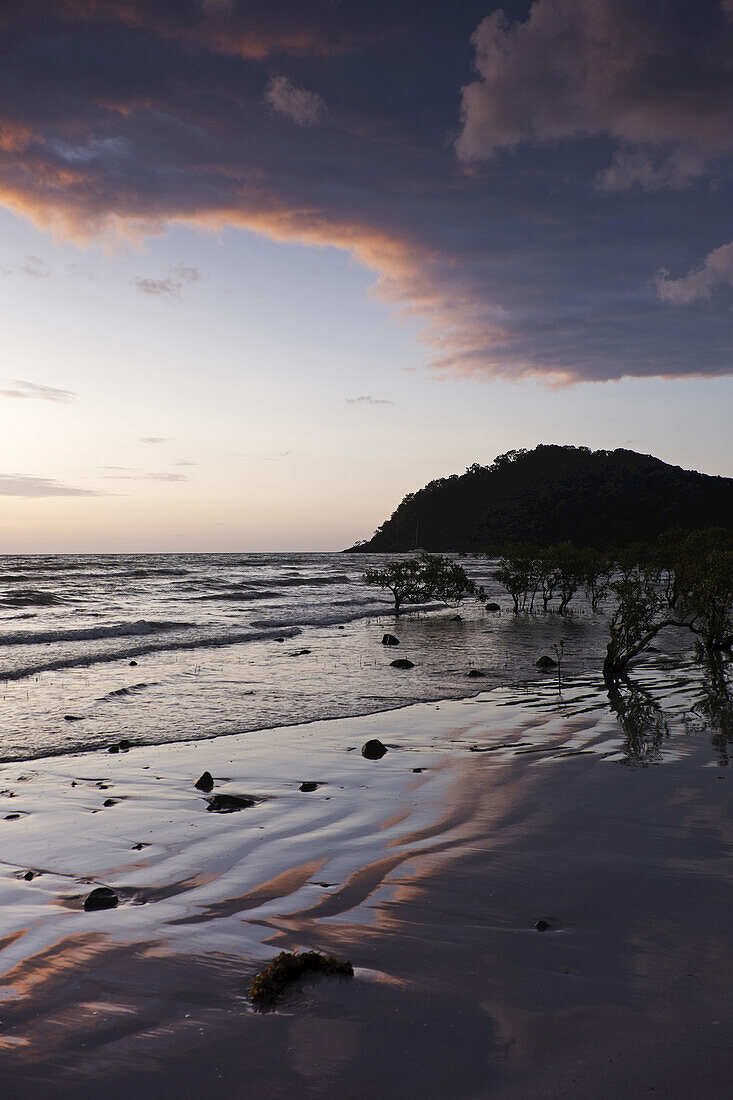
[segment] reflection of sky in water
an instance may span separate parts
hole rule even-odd
[[[0,668],[10,677],[25,668],[38,671],[3,684],[3,755],[8,758],[103,744],[116,736],[155,742],[211,735],[373,711],[417,701],[466,695],[485,687],[537,677],[536,658],[554,653],[553,645],[565,640],[564,675],[599,668],[605,646],[605,620],[580,602],[571,616],[492,614],[473,601],[456,610],[405,613],[396,626],[385,593],[361,583],[362,569],[383,559],[343,555],[187,555],[169,556],[4,560],[2,589],[9,598],[21,591],[53,593],[56,603],[0,611]],[[506,608],[508,599],[491,578],[493,562],[467,557],[461,563]],[[388,650],[380,644],[384,630],[397,631],[401,647]],[[389,667],[397,656],[411,659],[416,667],[406,672]],[[471,668],[483,672],[483,678],[467,679]],[[84,720],[65,722],[67,714]]]
[[[477,1009],[526,1049],[533,1041],[510,1005],[594,1007],[617,998],[644,1006],[645,989],[693,965],[679,941],[678,912],[685,909],[684,875],[693,875],[696,891],[717,889],[720,820],[709,782],[723,773],[710,706],[710,677],[697,664],[654,656],[623,686],[626,724],[619,724],[597,675],[566,678],[560,698],[551,679],[342,722],[296,726],[274,739],[268,732],[116,756],[91,754],[5,768],[4,806],[29,812],[23,823],[5,824],[3,898],[3,1042],[33,1063],[42,1051],[62,1064],[84,1039],[83,1063],[94,1073],[124,1066],[131,1048],[143,1046],[152,1071],[175,1044],[193,1050],[202,1037],[251,1026],[242,997],[256,962],[280,949],[311,946],[344,954],[358,965],[354,985],[306,985],[280,1016],[289,1039],[276,1071],[328,1092],[363,1058],[363,1014],[386,1001],[410,1019],[429,1019],[445,994],[453,1014],[459,974],[461,1013]],[[209,813],[191,781],[209,766],[220,789],[264,796],[256,808],[227,818]],[[112,913],[81,913],[83,896],[97,883],[112,883],[122,902]],[[718,908],[706,915],[706,957],[693,960],[695,973],[721,966]],[[383,739],[390,749],[379,763],[363,760],[357,748],[369,735]],[[540,915],[560,934],[547,945],[533,928]],[[305,777],[324,783],[314,795],[297,791]],[[109,793],[120,799],[111,810],[99,810]],[[28,865],[41,872],[29,883],[22,877]],[[666,766],[631,770],[618,764]]]

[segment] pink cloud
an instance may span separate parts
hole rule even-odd
[[[483,20],[473,36],[478,79],[463,88],[461,131],[455,144],[459,156],[465,163],[492,158],[501,149],[514,149],[523,144],[548,144],[606,134],[622,143],[612,165],[600,178],[605,188],[683,186],[704,172],[710,161],[733,150],[733,99],[730,76],[731,30],[722,8],[670,4],[669,11],[663,6],[614,0],[535,0],[525,21],[512,21],[499,9]]]
[[[691,270],[687,275],[673,280],[666,269],[659,272],[655,278],[655,283],[658,295],[663,300],[676,305],[686,305],[709,298],[717,289],[733,286],[733,241],[711,251],[700,266]]]
[[[286,76],[275,76],[270,81],[264,96],[265,101],[270,109],[274,112],[288,117],[299,126],[312,126],[321,120],[325,111],[325,104],[321,96],[316,93],[292,85]]]

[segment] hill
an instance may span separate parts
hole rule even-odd
[[[436,480],[405,497],[391,517],[379,527],[371,539],[350,549],[361,552],[409,551],[419,547],[431,552],[470,551],[500,552],[518,541],[546,545],[569,541],[580,547],[611,548],[651,539],[672,528],[691,530],[717,526],[733,530],[733,479],[711,476],[673,466],[653,457],[622,449],[593,451],[585,447],[541,445],[530,451],[519,450],[498,456],[490,466],[472,465],[465,473]]]

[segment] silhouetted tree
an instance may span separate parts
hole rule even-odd
[[[582,555],[569,543],[563,543],[554,548],[560,600],[558,610],[559,614],[564,614],[577,590],[583,582],[584,574],[584,567]]]
[[[601,603],[609,593],[611,580],[613,573],[613,563],[609,555],[590,549],[586,549],[579,556],[579,562],[583,585],[592,610],[597,611]]]
[[[485,595],[482,588],[470,579],[462,567],[448,558],[438,555],[422,554],[412,558],[395,561],[381,569],[367,569],[363,576],[365,583],[385,588],[392,592],[395,608],[395,615],[399,615],[403,603],[420,603],[437,600],[447,605],[457,605],[470,595],[482,600]]]
[[[724,532],[706,531],[689,536],[680,546],[674,568],[677,590],[677,601],[684,623],[697,638],[704,653],[713,653],[733,647],[733,552],[726,548],[727,539]]]
[[[603,672],[606,683],[612,683],[623,676],[630,661],[641,653],[661,630],[675,622],[671,617],[663,615],[664,601],[654,582],[640,570],[625,576],[611,585],[618,602],[609,625],[609,638]]]

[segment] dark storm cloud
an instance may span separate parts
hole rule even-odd
[[[481,377],[533,375],[560,381],[642,375],[711,375],[731,372],[728,258],[730,190],[733,12],[716,0],[552,0],[507,4],[503,15],[490,3],[416,5],[381,2],[242,3],[237,0],[40,0],[17,2],[0,11],[0,202],[46,227],[78,239],[159,232],[175,222],[211,227],[237,224],[281,240],[340,246],[376,272],[378,293],[398,311],[423,321],[424,357],[437,372]],[[142,274],[134,285],[146,295],[176,296],[185,278]]]
[[[536,0],[524,21],[512,21],[499,9],[482,21],[474,35],[478,80],[463,88],[463,127],[456,146],[465,160],[488,158],[501,149],[514,148],[523,143],[553,143],[595,135],[608,135],[621,143],[601,180],[607,187],[626,187],[636,184],[656,189],[666,186],[684,186],[707,169],[708,162],[733,150],[733,84],[730,61],[733,38],[722,4],[676,0]]]

